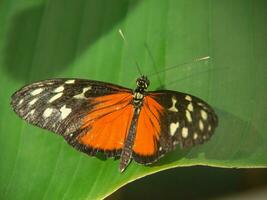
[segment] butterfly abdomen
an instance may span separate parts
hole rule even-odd
[[[133,149],[132,148],[135,140],[136,134],[136,129],[138,121],[139,111],[140,113],[140,108],[139,107],[135,108],[134,107],[134,112],[129,129],[128,134],[125,140],[121,155],[120,164],[119,168],[122,173],[128,165],[132,158],[132,153]]]

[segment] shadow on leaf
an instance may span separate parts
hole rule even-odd
[[[7,41],[5,45],[5,69],[12,78],[25,81],[29,79],[33,80],[51,78],[58,75],[62,71],[70,66],[70,64],[103,35],[109,31],[117,24],[125,18],[129,7],[134,8],[138,1],[130,4],[130,0],[122,1],[109,1],[87,0],[67,1],[57,0],[48,2],[39,6],[32,7],[17,13],[13,17],[7,35]]]

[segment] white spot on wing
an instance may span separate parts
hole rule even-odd
[[[200,106],[204,106],[204,104],[200,102],[196,103]]]
[[[188,128],[184,127],[182,129],[182,136],[183,138],[187,138],[188,134]]]
[[[61,114],[61,118],[64,119],[70,114],[72,109],[70,108],[66,108],[66,105],[65,105],[61,107],[60,110]]]
[[[193,138],[195,141],[198,137],[198,134],[196,133],[194,133]]]
[[[74,84],[75,82],[75,80],[68,80],[64,82],[67,84]]]
[[[23,103],[24,99],[21,99],[18,104],[19,105]]]
[[[190,113],[187,109],[186,111],[186,117],[188,121],[188,122],[192,122],[192,118]]]
[[[81,99],[86,99],[85,95],[84,95],[89,89],[90,91],[92,87],[90,85],[89,87],[83,88],[83,92],[79,94],[74,96],[74,98]]]
[[[211,131],[211,125],[208,126],[208,131]]]
[[[44,89],[43,88],[39,88],[34,90],[29,94],[33,95],[36,95],[41,93]]]
[[[205,120],[207,120],[207,116],[208,118],[207,113],[207,112],[203,110],[201,110],[200,113],[201,113],[201,117]]]
[[[58,87],[53,91],[56,93],[62,92],[64,90],[64,86],[63,85]]]
[[[173,95],[172,100],[172,107],[171,107],[168,109],[169,111],[178,112],[178,110],[175,106],[177,101],[175,97]]]
[[[64,94],[61,92],[59,93],[57,93],[57,94],[50,98],[48,102],[51,103],[62,96]]]
[[[35,111],[35,109],[31,110],[28,114],[27,112],[26,118],[30,117],[29,116],[29,115],[33,115]]]
[[[191,112],[193,112],[193,104],[190,102],[187,107],[187,109]]]
[[[204,125],[202,121],[203,120],[199,120],[199,127],[202,132],[204,129]]]
[[[43,113],[43,117],[46,118],[50,117],[51,113],[52,115],[53,109],[51,108],[46,108],[44,112]]]
[[[192,97],[188,95],[186,95],[185,98],[186,100],[191,101],[192,101]]]
[[[170,135],[173,136],[174,135],[176,131],[179,126],[179,122],[175,123],[171,123],[170,126]]]
[[[35,98],[29,102],[29,106],[30,105],[36,104],[35,103],[38,99],[39,98]]]

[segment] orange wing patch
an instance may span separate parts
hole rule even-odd
[[[128,93],[119,93],[95,98],[93,104],[95,104],[94,107],[83,120],[84,124],[82,127],[82,129],[90,127],[88,131],[80,136],[78,139],[80,143],[95,149],[108,150],[117,150],[122,148],[126,137],[130,127],[131,120],[133,116],[133,111],[134,109],[131,103],[132,98],[132,94]]]
[[[159,140],[160,134],[160,126],[159,121],[160,115],[163,111],[163,107],[159,104],[152,98],[148,96],[147,95],[144,99],[144,103],[139,115],[139,118],[137,124],[137,128],[135,141],[133,147],[133,151],[137,154],[143,156],[150,156],[156,153],[157,151],[157,141]]]

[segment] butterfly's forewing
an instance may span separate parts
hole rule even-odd
[[[121,132],[116,132],[113,127],[114,123],[118,126],[123,126],[118,123],[119,115],[123,115],[124,110],[131,110],[129,106],[131,98],[132,91],[126,88],[111,84],[102,82],[77,79],[52,79],[33,83],[22,88],[13,94],[11,103],[14,110],[19,116],[30,123],[45,129],[52,131],[61,135],[72,145],[79,150],[87,153],[93,155],[98,151],[107,151],[107,156],[112,156],[118,152],[122,146],[115,142],[123,143],[128,126],[122,127]],[[123,123],[128,123],[129,120],[124,113]],[[108,143],[106,141],[114,141],[114,144]],[[93,133],[88,137],[90,131]],[[113,122],[111,124],[109,120]]]
[[[207,103],[200,99],[191,95],[173,91],[163,90],[162,91],[148,92],[144,100],[142,110],[139,117],[144,119],[138,121],[138,126],[136,136],[137,139],[135,144],[134,153],[134,159],[138,162],[146,164],[154,162],[167,152],[175,149],[176,145],[180,145],[180,148],[186,148],[202,143],[210,138],[218,124],[218,119],[214,111]],[[153,136],[151,140],[154,143],[149,146],[153,147],[153,152],[145,155],[140,141],[147,139],[142,134]]]

